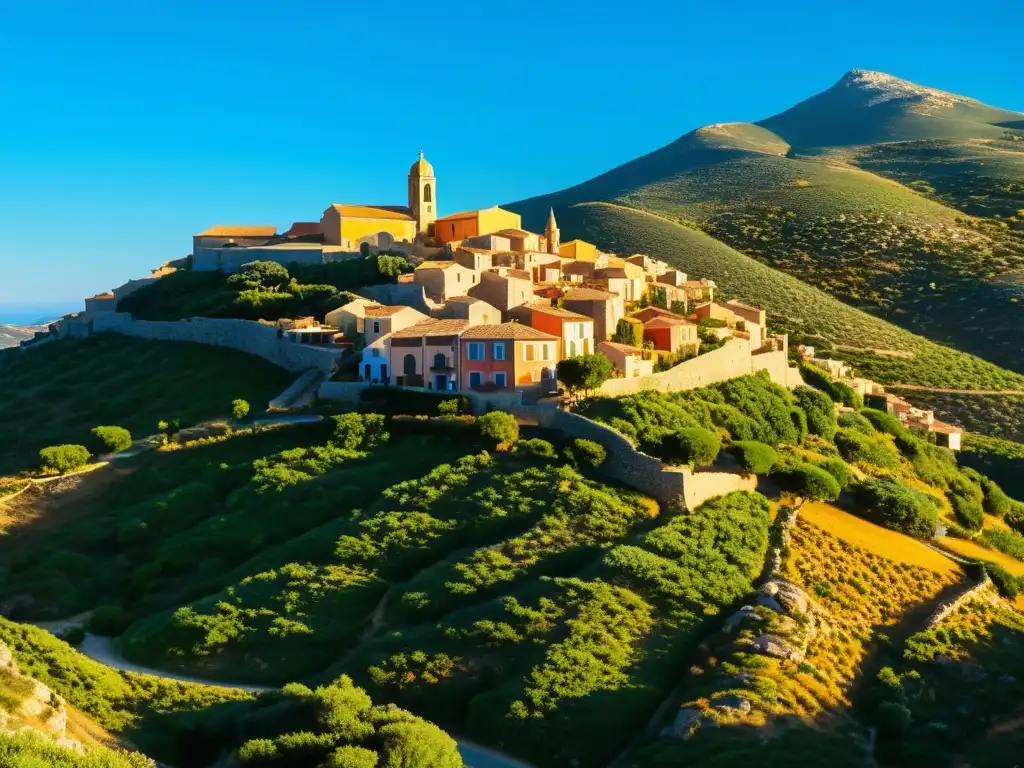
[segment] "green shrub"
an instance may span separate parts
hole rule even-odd
[[[881,736],[888,737],[899,737],[909,730],[912,718],[910,710],[903,704],[895,702],[882,702],[876,711],[875,721]]]
[[[849,465],[840,459],[836,458],[829,458],[820,462],[814,462],[815,466],[819,467],[834,477],[838,483],[841,489],[846,489],[849,485],[852,474]]]
[[[842,491],[836,478],[823,469],[805,462],[798,461],[780,465],[773,470],[771,477],[775,479],[782,488],[815,500],[833,501],[837,499]]]
[[[556,451],[552,443],[543,439],[535,438],[536,439],[519,440],[515,446],[515,452],[520,453],[529,454],[539,458],[552,459],[556,458]]]
[[[883,526],[897,530],[922,539],[930,538],[934,535],[938,521],[938,511],[936,499],[927,494],[908,487],[887,478],[869,478],[854,485],[853,489],[858,505],[857,512],[862,512],[870,519]]]
[[[973,531],[981,530],[984,522],[983,495],[981,488],[974,483],[964,474],[958,472],[949,482],[947,488],[947,496],[952,506],[958,522],[966,528]]]
[[[519,425],[511,414],[499,411],[494,411],[481,416],[477,421],[481,434],[486,438],[493,440],[496,444],[513,444],[519,437]]]
[[[1004,517],[1013,507],[1014,501],[1002,489],[999,485],[986,476],[978,473],[977,478],[983,492],[983,505],[984,511],[997,517]]]
[[[837,422],[839,427],[856,431],[866,435],[874,434],[876,430],[870,421],[860,414],[852,411],[847,411],[838,415]]]
[[[91,429],[91,434],[95,438],[94,443],[97,452],[108,452],[112,453],[123,451],[131,447],[133,441],[130,432],[126,429],[116,426],[99,426]]]
[[[808,433],[808,419],[806,414],[802,409],[794,407],[790,411],[790,418],[793,424],[796,434],[796,444],[802,444],[805,440]]]
[[[989,576],[1000,595],[1011,600],[1015,599],[1021,591],[1022,583],[1022,579],[1014,576],[1005,569],[997,564],[990,562],[984,562],[985,571]]]
[[[611,377],[613,370],[612,362],[606,357],[598,354],[587,354],[561,360],[557,364],[557,378],[572,394],[581,391],[587,393],[598,388]]]
[[[900,467],[900,459],[892,445],[879,435],[867,436],[857,431],[849,429],[838,429],[834,439],[841,456],[850,463],[861,463],[870,464],[880,468],[893,469]]]
[[[245,399],[236,399],[232,401],[232,416],[237,421],[244,421],[250,413],[250,405]]]
[[[680,429],[676,433],[665,436],[661,442],[661,456],[668,461],[697,466],[708,466],[714,463],[721,448],[721,439],[713,433],[698,427]]]
[[[458,402],[458,414],[468,414],[472,412],[469,400],[465,395],[453,398],[449,395],[436,392],[392,387],[367,387],[360,391],[360,399],[363,404],[374,411],[388,415],[424,415],[431,416],[442,415],[440,410],[442,403],[447,403],[454,399]],[[450,415],[447,411],[444,415]]]
[[[794,389],[794,395],[797,403],[806,414],[808,431],[825,439],[831,441],[837,429],[837,420],[835,404],[828,395],[819,390],[804,386]]]
[[[460,403],[458,399],[450,399],[442,401],[438,405],[438,414],[442,416],[449,417],[459,416],[460,412]]]
[[[73,626],[61,635],[60,634],[60,639],[72,646],[76,647],[84,641],[86,632],[81,626]]]
[[[736,457],[743,467],[754,474],[761,475],[769,473],[776,461],[778,455],[774,448],[763,443],[755,441],[738,441],[730,444],[727,448],[727,452]]]
[[[876,430],[895,436],[902,435],[908,431],[903,425],[898,418],[886,412],[880,410],[869,408],[864,408],[859,411],[859,414],[872,424]]]
[[[124,609],[115,605],[104,605],[95,609],[89,619],[88,624],[88,631],[92,634],[109,637],[117,637],[123,634],[133,620]]]
[[[332,441],[336,446],[344,450],[354,451],[361,450],[370,450],[387,441],[390,437],[385,426],[385,417],[380,414],[347,413],[330,417],[334,425]]]
[[[91,455],[85,446],[69,444],[44,448],[39,452],[41,469],[46,472],[55,472],[63,474],[82,467],[87,463]]]
[[[980,538],[983,543],[1018,560],[1024,561],[1024,536],[1016,531],[1005,531],[990,529],[984,529]]]
[[[576,438],[572,444],[572,453],[577,462],[581,464],[588,464],[593,467],[596,468],[603,464],[607,457],[607,453],[604,447],[598,442],[581,438]]]

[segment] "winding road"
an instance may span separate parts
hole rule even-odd
[[[119,670],[206,686],[235,688],[254,693],[272,691],[273,687],[221,682],[181,675],[138,665],[124,658],[113,646],[111,639],[87,633],[84,640],[75,649],[94,660]],[[458,748],[467,768],[535,768],[529,764],[461,738],[456,738]],[[74,627],[81,627],[85,619],[83,615],[66,620],[41,623],[35,625],[55,635],[59,635]]]

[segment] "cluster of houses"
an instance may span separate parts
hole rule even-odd
[[[419,387],[442,391],[508,391],[527,388],[548,392],[555,388],[558,361],[595,352],[609,358],[618,376],[635,377],[651,374],[659,357],[669,355],[675,360],[698,355],[701,343],[697,323],[708,318],[718,338],[734,335],[749,339],[755,349],[765,342],[765,311],[734,301],[716,302],[714,281],[687,279],[687,274],[646,256],[617,257],[579,239],[562,244],[553,211],[542,235],[523,230],[516,214],[501,210],[495,222],[515,225],[479,235],[479,220],[468,237],[444,243],[449,258],[423,260],[395,285],[366,287],[362,296],[326,314],[323,325],[286,329],[287,338],[303,342],[351,346],[359,356],[354,376],[363,382]]]
[[[846,384],[862,397],[867,405],[876,408],[896,417],[909,429],[934,434],[936,443],[955,451],[960,450],[963,430],[959,427],[947,423],[935,418],[934,410],[918,408],[896,394],[886,392],[883,386],[869,379],[854,376],[851,367],[841,360],[817,357],[815,347],[807,345],[798,345],[796,349],[803,359],[825,370],[833,380]]]

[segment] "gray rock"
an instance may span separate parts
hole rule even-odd
[[[749,618],[757,618],[754,612],[754,607],[748,605],[742,607],[736,612],[726,619],[722,626],[722,631],[728,633],[734,630],[745,620]]]
[[[782,639],[772,635],[764,635],[755,639],[752,644],[755,651],[770,656],[781,659],[787,659],[796,658],[797,652]]]
[[[742,697],[735,695],[727,695],[715,700],[712,705],[717,709],[731,714],[735,712],[745,714],[751,711],[752,706],[750,701]]]
[[[773,596],[761,594],[757,596],[756,601],[757,605],[761,606],[780,614],[785,613],[785,610],[778,600]]]
[[[766,582],[762,589],[762,593],[774,596],[787,612],[793,614],[803,614],[807,612],[810,606],[810,598],[804,590],[789,582],[776,577]]]
[[[686,741],[691,737],[693,733],[701,727],[703,720],[701,712],[695,709],[682,709],[677,714],[672,723],[661,731],[662,735]]]

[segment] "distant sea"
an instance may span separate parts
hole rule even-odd
[[[41,325],[51,322],[64,315],[79,309],[78,303],[56,304],[8,304],[0,303],[0,325]]]

